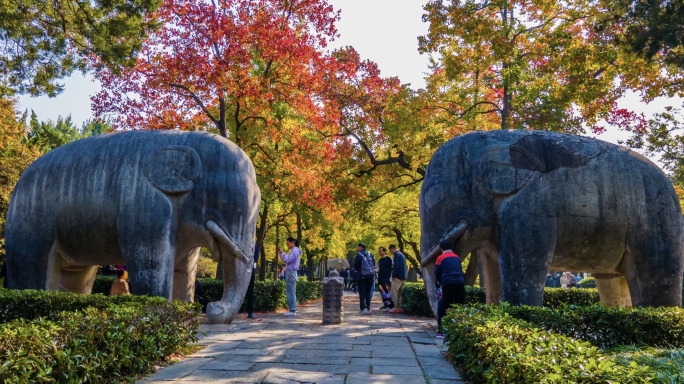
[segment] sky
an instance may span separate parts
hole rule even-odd
[[[417,37],[427,33],[428,25],[422,22],[422,5],[425,1],[409,0],[329,0],[335,9],[341,9],[341,20],[337,23],[339,36],[331,45],[331,49],[351,45],[359,52],[362,58],[372,60],[378,64],[383,76],[397,76],[404,83],[409,83],[416,89],[424,86],[424,76],[428,69],[428,57],[418,53]],[[71,114],[73,121],[79,126],[92,116],[89,98],[99,90],[99,84],[90,77],[77,73],[64,80],[65,88],[64,92],[55,98],[42,97],[34,98],[27,96],[20,97],[20,109],[35,110],[39,120],[55,119],[60,115],[65,116]],[[648,104],[641,103],[639,95],[630,93],[619,102],[621,106],[649,116],[669,105],[682,107],[682,99],[659,98]],[[625,133],[612,129],[599,136],[600,139],[615,143],[624,138]]]

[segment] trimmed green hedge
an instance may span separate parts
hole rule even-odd
[[[255,281],[254,304],[254,310],[260,312],[273,312],[283,308],[287,308],[285,289],[285,282],[281,280],[271,281]],[[297,299],[299,303],[320,299],[322,296],[322,281],[308,281],[301,279],[296,284]],[[205,307],[209,302],[218,301],[221,299],[223,292],[223,284],[222,280],[210,278],[199,278],[198,280],[202,285],[205,292],[204,296],[198,298],[198,302]],[[115,278],[111,276],[97,276],[92,292],[108,295],[111,284]],[[241,311],[246,312],[246,300],[242,305]]]
[[[148,373],[167,356],[179,351],[187,344],[196,341],[200,313],[198,305],[178,302],[170,303],[166,299],[129,296],[106,298],[101,295],[88,296],[57,292],[0,290],[0,306],[3,310],[3,320],[14,319],[0,325],[0,382],[7,383],[42,382],[54,382],[75,383],[80,382],[101,383],[117,381],[122,377]],[[18,305],[22,299],[25,305]]]
[[[532,323],[545,330],[561,334],[570,337],[587,341],[600,348],[606,349],[618,346],[633,345],[647,345],[653,347],[684,347],[684,310],[680,308],[653,308],[649,307],[631,308],[608,308],[597,305],[583,307],[569,306],[563,306],[556,309],[524,306],[517,307],[511,306],[506,308],[506,312],[516,318]]]
[[[587,306],[597,304],[599,301],[598,291],[595,289],[581,289],[545,288],[544,295],[544,307],[556,308],[565,305]],[[408,313],[416,316],[433,317],[432,309],[431,309],[424,285],[423,283],[406,283],[404,287],[402,298],[404,310]],[[486,304],[486,293],[484,288],[466,286],[466,304]]]
[[[601,382],[640,383],[652,382],[656,376],[652,369],[637,364],[621,365],[613,358],[588,342],[573,339],[566,336],[546,331],[520,319],[511,316],[506,312],[510,307],[506,305],[498,306],[469,305],[452,307],[443,321],[449,350],[459,365],[465,368],[465,374],[468,379],[480,383],[597,383]]]
[[[63,292],[27,290],[8,290],[0,289],[0,324],[17,319],[33,320],[41,317],[50,319],[64,311],[80,311],[87,308],[106,309],[112,306],[118,306],[136,304],[160,305],[167,302],[165,298],[125,295],[106,297],[99,294],[85,295]]]
[[[587,277],[581,280],[579,284],[580,288],[596,288],[596,282],[594,278],[594,277],[589,276],[591,277]]]

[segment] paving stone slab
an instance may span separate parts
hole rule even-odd
[[[303,374],[312,373],[339,374],[347,374],[359,370],[357,366],[351,366],[350,364],[336,365],[332,364],[328,365],[322,364],[297,364],[275,363],[257,363],[254,368],[254,371],[258,371],[265,370],[271,372],[282,371],[295,372]]]
[[[438,357],[443,356],[442,351],[435,345],[413,344],[413,349],[416,355],[419,356]]]
[[[309,356],[318,358],[333,357],[370,357],[371,352],[367,351],[358,351],[336,350],[314,350],[300,349],[294,348],[292,349],[288,349],[284,351],[284,355],[290,355]]]
[[[240,362],[255,362],[253,363],[262,362],[281,362],[284,356],[280,355],[267,355],[263,356],[247,355],[239,355],[223,354],[216,357],[215,361]]]
[[[364,365],[369,364],[373,366],[373,367],[383,365],[406,365],[417,366],[415,356],[410,358],[395,358],[391,359],[385,358],[351,358],[351,365]]]
[[[309,356],[289,355],[283,355],[282,363],[305,364],[333,365],[350,364],[351,362],[351,358],[347,357],[321,358],[313,358]]]
[[[218,361],[215,360],[201,367],[201,369],[206,370],[215,370],[238,371],[246,371],[254,366],[254,362],[246,362],[228,361],[224,360]]]
[[[359,373],[356,373],[348,375],[345,384],[425,384],[426,382],[425,378],[421,375],[395,375],[377,374]]]
[[[263,372],[228,371],[216,370],[201,370],[201,369],[193,372],[189,375],[181,379],[181,382],[189,382],[220,383],[232,383],[236,382],[255,383],[259,383],[266,377],[267,373]]]
[[[293,371],[280,371],[276,370],[269,373],[267,377],[263,381],[263,383],[274,384],[287,384],[294,383],[298,384],[305,383],[314,383],[318,384],[322,383],[333,384],[344,384],[345,380],[345,375],[339,375],[324,373],[304,373]]]
[[[397,358],[411,358],[415,356],[413,350],[409,347],[400,347],[398,348],[394,347],[374,346],[377,347],[371,351],[372,357],[379,358],[390,358],[388,359]]]
[[[186,359],[163,368],[152,375],[143,380],[147,381],[174,380],[185,376],[214,360],[213,358],[196,358],[192,359]]]
[[[462,380],[460,375],[452,365],[435,365],[431,366],[426,366],[425,369],[426,375],[431,379],[443,379],[447,380],[449,379],[458,380]]]
[[[376,365],[378,366],[373,366],[372,371],[373,374],[380,374],[403,375],[418,375],[423,376],[423,371],[419,366],[413,365],[409,366],[409,365],[402,366],[392,365]]]

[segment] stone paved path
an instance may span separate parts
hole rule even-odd
[[[370,315],[358,315],[358,296],[345,293],[343,323],[339,325],[321,325],[321,302],[300,306],[297,317],[292,318],[279,314],[259,314],[259,319],[249,320],[242,313],[231,325],[202,325],[201,331],[205,333],[200,342],[205,348],[190,357],[171,365],[140,381],[139,384],[168,383],[173,381],[215,383],[255,383],[402,384],[406,383],[461,384],[461,378],[443,355],[441,341],[434,339],[436,323],[435,319],[415,318],[403,314],[395,315],[376,310]],[[372,302],[374,308],[381,306],[377,292]]]

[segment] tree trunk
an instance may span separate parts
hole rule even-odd
[[[473,286],[477,279],[479,271],[478,270],[478,258],[476,252],[471,252],[469,255],[469,263],[464,275],[464,284],[467,286]]]
[[[256,246],[258,246],[261,254],[261,265],[259,269],[259,281],[265,281],[266,265],[266,257],[265,250],[263,246],[264,242],[266,236],[269,210],[269,205],[265,203],[264,207],[263,212],[259,214],[260,220],[259,227],[257,231],[257,235]]]
[[[306,254],[307,258],[306,262],[307,266],[307,281],[313,281],[314,279],[314,264],[313,255],[307,248],[306,250]]]
[[[273,265],[272,267],[274,274],[274,280],[278,280],[279,269],[278,266],[279,257],[278,250],[280,246],[279,244],[280,240],[280,224],[276,222],[276,230],[275,249],[275,253],[273,261]]]

